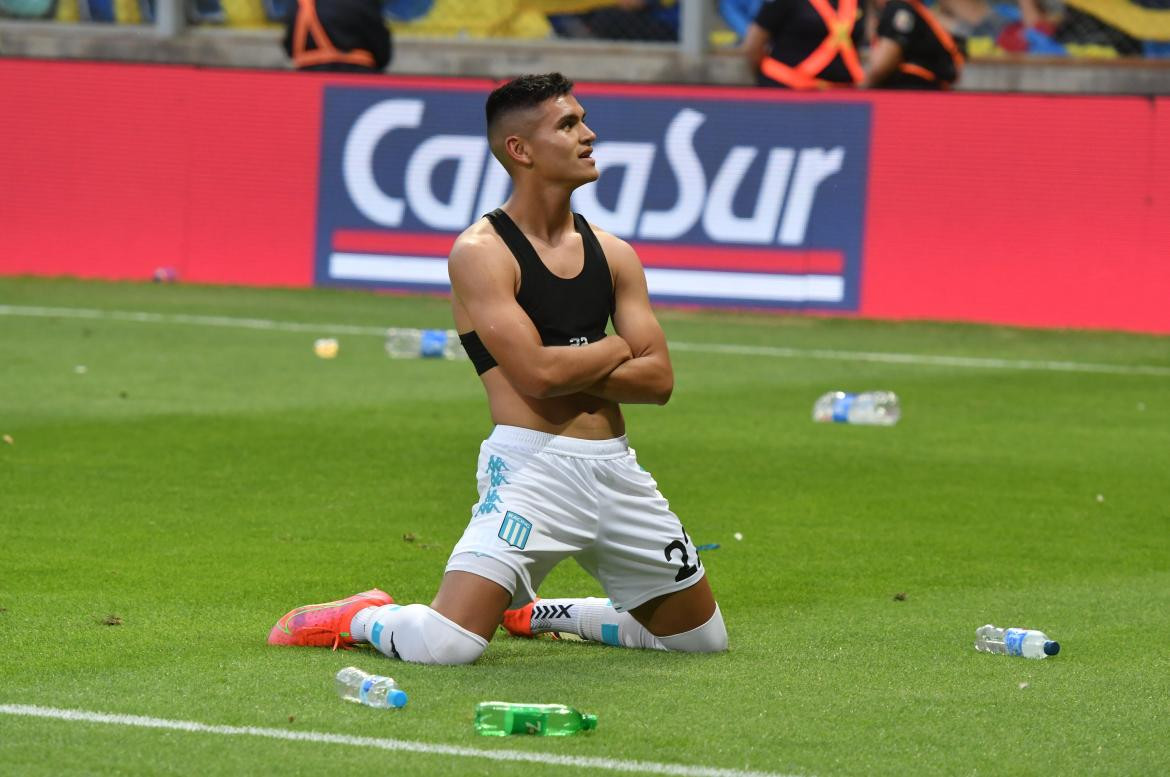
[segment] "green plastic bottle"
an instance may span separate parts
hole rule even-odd
[[[487,736],[504,736],[512,734],[524,734],[546,736],[563,736],[597,728],[597,716],[579,712],[573,708],[559,704],[524,704],[490,701],[477,704],[474,725],[479,734]]]

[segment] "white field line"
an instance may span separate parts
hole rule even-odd
[[[806,349],[770,346],[694,343],[670,341],[671,350],[704,353],[781,358],[826,360],[984,369],[1017,370],[1128,375],[1170,376],[1170,367],[1153,365],[1130,365],[1051,360],[1016,359],[822,349]],[[0,305],[0,316],[12,316],[106,320],[142,323],[178,324],[272,331],[384,336],[388,328],[340,324],[293,322],[262,319],[186,314],[169,314],[77,308]]]
[[[815,359],[937,366],[984,369],[992,369],[1136,375],[1170,376],[1170,367],[1153,365],[1126,365],[1050,360],[1012,359],[999,358],[836,350],[832,349],[802,349],[767,346],[710,344],[699,344],[671,341],[668,345],[672,350],[788,358]]]
[[[568,756],[549,753],[501,749],[481,749],[403,740],[245,726],[210,725],[192,721],[165,719],[133,715],[100,713],[78,710],[15,704],[2,704],[0,714],[45,718],[75,722],[96,723],[227,736],[247,736],[290,741],[319,743],[462,758],[479,758],[503,762],[524,762],[562,767],[694,777],[793,777],[767,772],[605,758]]]

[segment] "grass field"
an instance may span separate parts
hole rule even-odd
[[[389,361],[375,332],[385,326],[449,326],[445,301],[352,293],[2,279],[0,283],[0,435],[0,551],[0,764],[1,774],[566,774],[629,770],[733,777],[749,771],[794,775],[1158,775],[1170,772],[1170,476],[1170,339],[1129,335],[667,311],[660,315],[673,347],[677,390],[668,406],[628,408],[631,441],[697,543],[720,543],[703,558],[729,627],[732,651],[716,657],[629,651],[588,644],[496,639],[475,666],[429,667],[396,663],[372,653],[269,648],[267,629],[290,606],[335,598],[376,585],[403,601],[429,601],[475,497],[474,455],[490,428],[481,388],[468,362]],[[566,740],[479,738],[470,726],[474,703],[489,699],[570,703],[600,716],[598,731]],[[29,716],[19,705],[421,743],[422,750],[398,751],[308,737],[303,741]],[[892,429],[813,424],[809,410],[820,392],[889,387],[903,397],[903,420]],[[397,714],[345,704],[332,692],[332,673],[349,663],[394,675],[412,696]],[[985,622],[1041,628],[1063,644],[1061,655],[1043,662],[974,652],[973,631]],[[543,595],[597,595],[598,586],[574,565],[562,565],[545,583]],[[312,340],[330,335],[342,342],[337,360],[316,359]],[[460,747],[512,759],[526,753],[534,762],[492,761]]]

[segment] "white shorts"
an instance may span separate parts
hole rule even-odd
[[[617,611],[626,611],[661,595],[684,589],[701,580],[705,572],[694,546],[649,473],[641,468],[625,437],[598,441],[559,436],[513,426],[497,426],[481,447],[478,466],[479,501],[473,506],[470,523],[452,552],[446,571],[469,571],[494,580],[513,593],[512,607],[532,601],[542,581],[556,564],[570,555],[600,583]]]

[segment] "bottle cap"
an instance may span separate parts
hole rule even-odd
[[[1060,646],[1058,642],[1054,641],[1045,641],[1043,648],[1044,655],[1052,656],[1058,654],[1060,650]]]
[[[406,705],[407,701],[407,694],[403,691],[399,689],[394,689],[389,692],[387,696],[387,703],[393,708],[400,708]]]
[[[581,714],[581,730],[591,730],[597,728],[597,715],[586,713]]]

